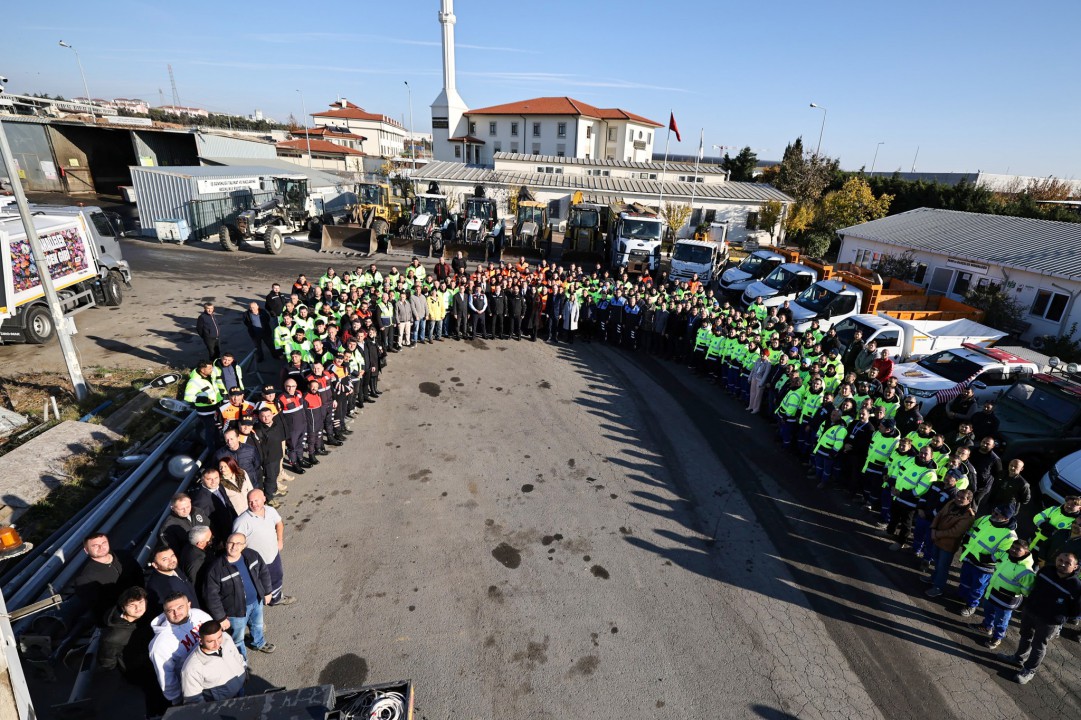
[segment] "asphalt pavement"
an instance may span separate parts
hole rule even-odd
[[[815,492],[799,465],[780,451],[766,422],[748,416],[738,402],[682,367],[607,347],[489,340],[472,343],[442,342],[392,355],[378,402],[361,412],[348,443],[292,484],[281,509],[286,521],[286,587],[299,603],[267,611],[268,635],[279,651],[251,660],[256,683],[298,687],[322,681],[344,687],[409,678],[416,684],[418,718],[874,718],[1059,718],[1080,716],[1077,641],[1060,639],[1031,685],[1019,687],[948,603],[925,602],[917,573],[843,496]],[[232,318],[276,280],[287,286],[299,271],[318,276],[330,263],[342,270],[356,262],[290,245],[281,256],[162,245],[124,241],[135,277],[133,290],[120,310],[91,310],[78,316],[83,362],[192,364],[203,351],[192,331],[201,300],[212,299]],[[0,348],[3,363],[58,364],[57,346]],[[249,345],[238,323],[233,348],[243,352]],[[1015,647],[1016,629],[1002,647]]]

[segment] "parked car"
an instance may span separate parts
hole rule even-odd
[[[1025,475],[1031,479],[1040,477],[1067,456],[1081,449],[1081,384],[1076,377],[1062,373],[1038,373],[1033,375],[1020,377],[998,400],[996,413],[1000,421],[999,438],[1002,444],[998,453],[1006,460],[1017,457],[1025,461]]]
[[[1064,498],[1069,495],[1081,495],[1081,451],[1077,451],[1066,456],[1055,462],[1043,476],[1040,482],[1040,490],[1046,499],[1060,504],[1064,502]]]
[[[1033,375],[1041,370],[1037,364],[1013,354],[996,348],[985,348],[970,343],[957,348],[936,352],[914,363],[903,363],[895,365],[893,372],[904,394],[912,394],[916,399],[921,413],[926,417],[937,406],[957,396],[966,385],[972,388],[978,401],[983,402],[997,398],[1020,377]]]

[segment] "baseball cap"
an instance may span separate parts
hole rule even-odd
[[[242,388],[234,386],[234,387],[230,388],[228,392],[229,395],[237,395],[235,394],[243,395],[244,391]]]
[[[267,384],[262,388],[263,394],[273,393],[277,393],[275,386],[271,384]]]
[[[884,429],[888,430],[892,430],[896,425],[895,420],[891,418],[886,418],[881,421],[881,425]]]
[[[251,416],[247,416],[240,418],[239,423],[241,425],[254,425],[254,420]]]

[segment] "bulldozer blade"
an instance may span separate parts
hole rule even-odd
[[[495,262],[498,260],[489,257],[488,243],[471,243],[454,242],[445,244],[445,257],[449,259],[456,257],[458,252],[462,253],[464,258],[474,263],[489,262]]]
[[[374,232],[370,229],[354,225],[323,225],[320,252],[348,252],[366,255],[371,255],[373,251]]]

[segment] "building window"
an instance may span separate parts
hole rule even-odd
[[[454,148],[454,154],[455,158],[461,158],[461,146],[455,143]]]
[[[643,137],[643,133],[640,129],[638,132],[638,139],[642,139]]]
[[[501,142],[497,141],[495,143],[494,141],[493,152],[497,153],[501,152],[502,148],[501,146]]]
[[[532,126],[532,133],[533,137],[541,137],[541,122],[534,122]]]
[[[518,122],[512,122],[511,125],[511,135],[514,136],[518,136],[518,130],[519,126]]]
[[[652,131],[650,131],[647,135],[647,141],[648,143],[652,143]]]
[[[958,272],[954,282],[953,290],[953,294],[958,295],[963,295],[968,292],[972,277],[972,273],[962,272]]]
[[[469,134],[471,135],[475,135],[477,131],[476,130],[476,123],[471,121],[469,124]]]
[[[1052,322],[1060,322],[1064,313],[1069,300],[1069,296],[1065,294],[1041,289],[1038,292],[1030,312],[1033,315],[1043,318]]]
[[[557,136],[561,138],[565,138],[566,136],[567,125],[566,122],[559,122],[557,125]]]
[[[609,128],[608,131],[608,140],[611,141],[615,141],[616,139],[616,128]]]
[[[587,125],[586,128],[586,136],[585,134],[586,139],[590,139],[592,136],[592,125]]]
[[[751,230],[757,230],[758,228],[759,212],[748,212],[746,220],[746,229]]]
[[[912,282],[916,284],[923,284],[925,280],[928,267],[926,263],[918,262],[915,266],[915,270],[913,275]]]
[[[494,121],[489,121],[489,135],[494,137],[497,133],[497,123]]]
[[[709,223],[713,223],[716,219],[716,209],[708,209],[705,213],[705,217],[704,222]]]
[[[510,152],[513,154],[517,154],[519,149],[519,144],[516,142],[512,142],[510,148],[511,146],[511,148]]]
[[[606,177],[610,176],[610,170],[597,169],[587,169],[586,175],[589,176],[602,177]]]
[[[541,147],[539,143],[533,143],[532,146],[532,154],[535,155],[539,155],[541,154],[540,149]]]
[[[566,150],[566,144],[557,144],[556,153],[557,157],[564,157]]]

